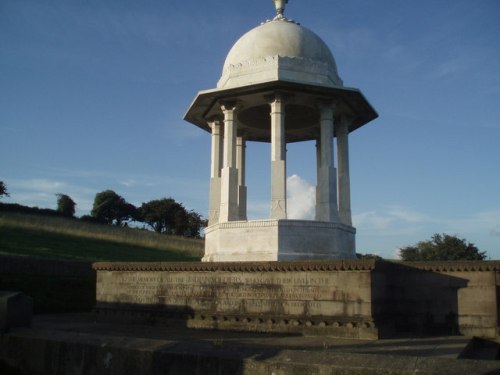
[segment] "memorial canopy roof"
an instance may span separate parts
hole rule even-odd
[[[313,32],[297,23],[282,16],[286,0],[275,0],[277,15],[274,19],[265,22],[246,33],[233,45],[226,57],[221,77],[215,89],[199,92],[185,115],[184,119],[209,132],[211,131],[208,122],[222,115],[220,106],[226,101],[237,107],[238,135],[250,141],[270,142],[270,101],[274,99],[277,93],[281,94],[285,105],[285,142],[294,142],[318,139],[319,133],[319,121],[320,107],[326,103],[335,103],[335,117],[346,116],[351,120],[348,129],[350,133],[379,116],[358,89],[345,87],[338,74],[334,57],[325,42]]]

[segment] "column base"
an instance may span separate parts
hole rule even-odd
[[[283,160],[271,161],[271,168],[272,172],[271,181],[271,210],[270,215],[271,219],[287,219],[286,194],[286,162]]]
[[[211,178],[210,183],[209,211],[208,225],[210,226],[219,222],[220,199],[221,195],[221,181],[220,177],[214,177],[216,178]]]
[[[316,211],[316,220],[330,222],[339,222],[337,199],[337,191],[336,168],[332,167],[319,167],[318,176]]]
[[[219,222],[225,222],[229,221],[238,220],[239,216],[238,203],[238,169],[231,167],[224,167],[221,172],[221,192],[219,216]]]

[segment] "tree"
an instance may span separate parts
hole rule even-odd
[[[357,259],[368,260],[380,260],[384,259],[380,256],[375,254],[370,253],[364,254],[360,253],[356,253],[356,257]]]
[[[4,182],[2,181],[0,181],[0,199],[3,196],[9,197],[10,196],[8,192],[7,193],[7,188]]]
[[[484,260],[486,257],[486,252],[479,251],[479,249],[473,244],[456,236],[445,234],[434,234],[430,240],[418,242],[417,245],[405,247],[400,249],[400,255],[403,261],[421,261],[444,260]]]
[[[64,216],[69,217],[73,217],[75,213],[75,208],[76,204],[69,195],[58,193],[60,194],[56,194],[57,198],[57,211],[63,215]]]
[[[187,231],[186,235],[190,237],[194,237],[198,238],[201,234],[200,233],[202,228],[207,226],[208,223],[207,220],[203,219],[201,215],[194,211],[190,211],[188,214],[188,220]]]
[[[200,215],[194,211],[187,211],[182,204],[177,202],[171,198],[164,198],[162,199],[152,200],[143,204],[138,210],[138,220],[148,224],[155,232],[160,233],[172,234],[190,237],[200,237],[201,228],[207,225],[207,221]]]
[[[126,200],[112,190],[106,190],[96,194],[94,201],[93,208],[90,215],[97,220],[109,224],[116,224],[117,226],[121,226],[123,222],[130,220],[134,220],[137,215],[137,208],[133,205],[125,201]]]
[[[139,215],[138,213],[139,220],[149,225],[155,232],[160,233],[164,232],[168,234],[174,233],[178,233],[180,229],[176,230],[176,228],[182,226],[182,222],[185,210],[183,206],[171,198],[164,198],[162,199],[152,200],[143,204],[139,209]]]

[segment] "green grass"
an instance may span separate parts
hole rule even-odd
[[[0,255],[32,256],[59,259],[94,261],[200,261],[205,241],[173,236],[162,235],[139,229],[117,227],[87,223],[77,220],[0,212]],[[40,275],[31,273],[19,273],[5,272],[0,274],[0,290],[14,290],[23,292],[33,298],[34,314],[78,312],[91,311],[95,302],[95,276]]]
[[[143,230],[131,228],[120,228],[104,225],[85,223],[76,220],[5,213],[0,213],[0,254],[44,257],[94,261],[200,261],[203,251],[203,240],[197,240],[159,234]]]

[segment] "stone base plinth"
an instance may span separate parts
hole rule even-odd
[[[336,337],[374,339],[393,334],[457,334],[490,338],[497,338],[500,261],[415,262],[395,262],[364,260],[330,260],[324,261],[156,263],[96,263],[93,268],[97,271],[96,310],[100,319],[211,329],[320,335]]]
[[[300,220],[257,220],[253,221],[235,221],[215,224],[208,227],[205,231],[205,254],[203,261],[213,262],[266,261],[347,259],[355,259],[355,228],[340,223]]]
[[[214,263],[96,263],[97,281],[96,310],[100,318],[141,323],[164,324],[197,328],[265,332],[294,333],[342,337],[376,339],[378,332],[372,318],[371,293],[371,271],[374,266],[374,261],[318,261],[312,262]]]

